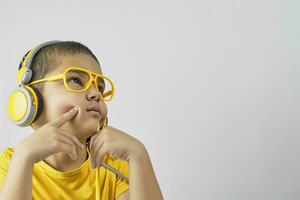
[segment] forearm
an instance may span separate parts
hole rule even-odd
[[[1,192],[0,196],[0,200],[31,200],[32,198],[32,180],[33,164],[29,162],[27,158],[24,153],[14,152],[13,156],[12,156],[8,170]]]
[[[129,181],[130,179],[129,188],[129,199],[132,200],[163,200],[163,196],[156,178],[151,162],[150,158],[145,148],[141,153],[137,156],[132,157],[129,161]]]

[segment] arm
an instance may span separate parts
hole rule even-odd
[[[125,198],[128,197],[128,191],[121,195],[117,200],[129,200],[127,199],[134,200],[163,200],[163,197],[153,169],[150,158],[146,149],[142,145],[142,147],[137,155],[134,155],[129,158],[129,198]]]
[[[0,200],[32,200],[32,177],[34,164],[47,157],[53,154],[61,152],[69,154],[72,159],[77,155],[75,147],[85,148],[75,136],[60,128],[73,118],[78,113],[78,109],[73,108],[56,119],[45,124],[37,129],[23,140],[16,146],[7,171],[0,196]]]
[[[110,126],[108,126],[102,129],[101,134],[95,134],[91,137],[91,141],[89,145],[91,150],[91,163],[93,167],[101,166],[101,162],[106,154],[111,154],[120,159],[128,161],[128,167],[129,183],[129,190],[123,193],[117,197],[117,200],[163,200],[163,196],[161,192],[157,181],[155,175],[151,162],[150,158],[147,151],[145,147],[140,141],[128,134],[120,130]]]
[[[15,151],[11,159],[7,174],[2,188],[0,196],[0,200],[14,200],[18,199],[27,200],[31,200],[32,198],[32,181],[33,165],[30,161],[29,163],[27,157],[24,153]]]

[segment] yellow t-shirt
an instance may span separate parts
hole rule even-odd
[[[129,189],[128,183],[111,171],[103,166],[93,169],[90,163],[90,153],[88,150],[88,159],[78,168],[72,171],[62,172],[56,170],[42,160],[34,164],[33,168],[32,185],[32,196],[34,200],[52,200],[56,199],[65,200],[111,200],[115,199],[124,192]],[[0,188],[2,188],[7,171],[9,166],[10,160],[13,154],[14,148],[9,147],[4,149],[0,155]],[[128,162],[114,157],[110,155],[104,156],[103,162],[109,165],[127,177],[128,177]]]

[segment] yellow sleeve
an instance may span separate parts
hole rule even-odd
[[[120,177],[118,175],[117,179],[115,191],[115,198],[117,198],[124,192],[129,189],[129,184],[124,180]],[[128,164],[129,166],[128,162],[121,159],[117,159],[116,161],[115,159],[116,164],[116,168],[118,171],[129,179]]]
[[[8,170],[9,166],[9,164],[11,157],[12,154],[8,152],[10,151],[12,151],[8,149],[10,148],[7,148],[3,150],[2,151],[0,155],[0,191],[2,187]]]

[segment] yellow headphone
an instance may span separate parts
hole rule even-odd
[[[31,86],[25,85],[30,82],[33,76],[32,75],[31,64],[34,57],[39,50],[48,45],[63,42],[58,40],[52,40],[54,41],[49,41],[41,44],[28,51],[22,59],[20,63],[20,68],[17,73],[18,88],[13,91],[9,96],[7,104],[8,114],[10,118],[16,125],[24,127],[32,124],[40,115],[42,111],[43,105],[43,101],[42,96],[38,89]],[[98,125],[97,131],[102,130],[108,123],[107,117],[106,117],[102,126]]]

